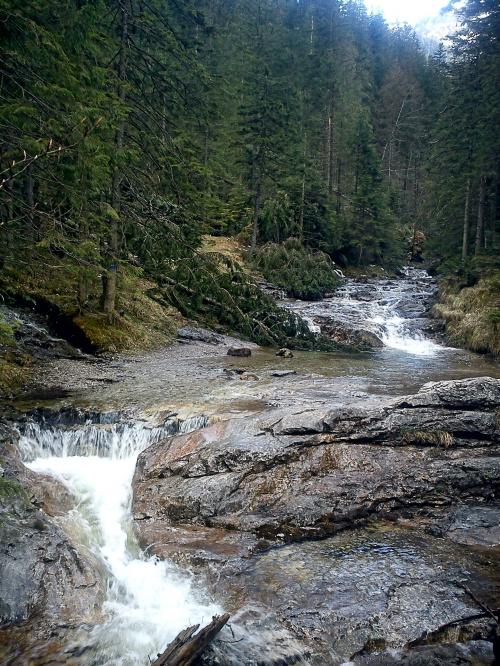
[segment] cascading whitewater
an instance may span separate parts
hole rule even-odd
[[[344,325],[348,328],[366,330],[376,335],[387,347],[422,356],[431,356],[443,349],[422,333],[422,326],[427,322],[426,307],[437,291],[436,281],[424,270],[406,266],[403,278],[393,279],[388,278],[364,283],[349,279],[331,297],[315,303],[293,302],[286,305],[305,320],[311,331],[318,333],[321,329],[315,317],[326,318]]]
[[[138,454],[151,444],[174,434],[195,430],[208,424],[206,416],[184,421],[170,421],[159,427],[149,428],[141,424],[119,423],[108,426],[88,425],[76,428],[44,427],[32,422],[20,428],[19,452],[27,467],[36,472],[52,475],[65,484],[77,500],[77,506],[66,519],[68,532],[98,560],[107,591],[107,598],[103,606],[108,621],[88,634],[85,647],[91,663],[109,666],[134,666],[147,663],[148,657],[163,650],[179,631],[194,623],[207,621],[222,610],[195,591],[187,574],[169,563],[160,561],[141,552],[133,537],[130,513],[132,480]]]

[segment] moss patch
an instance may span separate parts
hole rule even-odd
[[[28,268],[7,267],[0,280],[0,289],[25,300],[52,305],[65,315],[72,324],[82,331],[89,342],[97,351],[136,351],[145,350],[167,344],[175,337],[176,330],[184,321],[176,309],[163,306],[148,296],[155,284],[143,278],[139,270],[129,265],[119,267],[116,307],[117,314],[115,325],[109,325],[101,311],[102,283],[97,271],[87,272],[88,306],[83,311],[79,308],[77,296],[79,276],[71,264],[62,260],[55,262],[51,256],[40,254],[33,260]],[[8,380],[6,384],[14,390],[19,384],[18,380],[26,379],[25,364],[19,373],[20,358],[11,359],[6,364]],[[0,351],[0,366],[4,361],[5,355]],[[12,336],[10,342],[16,343]]]
[[[12,394],[25,384],[30,378],[34,365],[34,360],[28,355],[22,352],[19,348],[14,337],[14,331],[15,325],[6,323],[0,320],[0,398],[8,396]]]
[[[15,497],[19,497],[29,502],[24,488],[19,482],[2,478],[0,478],[0,499],[10,499]]]

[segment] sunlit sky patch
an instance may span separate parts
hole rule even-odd
[[[369,11],[376,13],[382,13],[390,24],[398,22],[401,24],[405,22],[415,26],[421,19],[438,16],[440,10],[448,4],[450,0],[364,0]]]

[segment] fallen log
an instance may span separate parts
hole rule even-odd
[[[481,619],[485,617],[489,617],[490,614],[485,611],[484,612],[477,614],[454,620],[442,625],[437,628],[437,632],[449,627],[459,624],[469,622],[476,619]],[[492,609],[497,616],[500,612],[500,608],[498,609]]]
[[[199,623],[180,632],[176,638],[169,644],[164,652],[158,656],[151,666],[189,666],[199,657],[228,621],[230,616],[228,613],[222,616],[214,616],[211,623],[206,626],[196,633],[199,627]]]

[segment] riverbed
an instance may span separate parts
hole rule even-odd
[[[60,358],[45,364],[31,390],[3,407],[7,416],[20,415],[18,451],[31,471],[51,475],[67,488],[74,499],[73,508],[54,518],[74,544],[95,562],[106,591],[101,621],[74,639],[69,635],[59,653],[62,664],[84,653],[81,663],[131,666],[146,662],[189,624],[206,621],[215,613],[228,609],[234,615],[233,638],[225,631],[226,648],[219,650],[219,663],[284,663],[337,664],[367,660],[366,644],[396,651],[426,631],[474,611],[474,604],[453,587],[453,578],[463,576],[493,605],[498,599],[499,549],[495,544],[480,549],[433,536],[422,521],[375,524],[321,540],[287,545],[249,558],[225,559],[222,567],[182,557],[182,548],[170,548],[172,558],[159,560],[152,552],[142,552],[134,532],[131,516],[131,482],[138,455],[150,445],[172,435],[229,419],[247,418],[301,405],[308,409],[371,405],[386,397],[413,394],[427,382],[483,376],[500,378],[498,361],[450,347],[425,334],[436,284],[424,273],[409,272],[404,278],[367,284],[347,283],[337,294],[319,303],[285,302],[284,306],[307,318],[312,328],[324,325],[328,317],[362,327],[380,338],[384,346],[360,353],[294,352],[293,358],[277,357],[275,351],[228,338],[215,343],[184,339],[171,348],[136,356]],[[229,346],[249,346],[252,355],[244,359],[226,355]],[[478,645],[475,663],[491,663],[488,646]],[[25,663],[26,652],[5,663]]]

